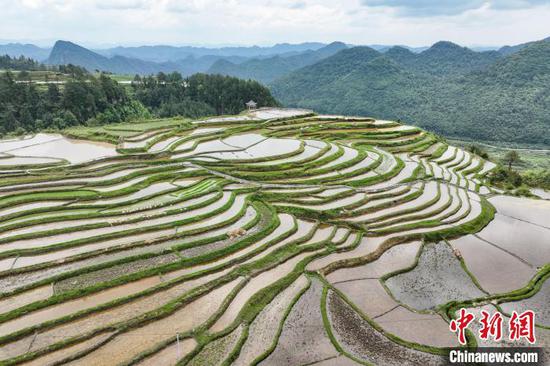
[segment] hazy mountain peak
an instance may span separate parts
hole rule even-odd
[[[442,40],[435,43],[429,48],[434,50],[441,49],[465,49],[465,47],[463,47],[457,44],[450,41],[446,41]]]
[[[426,50],[420,53],[422,55],[439,56],[446,57],[452,54],[452,55],[475,54],[476,52],[449,41],[439,41],[434,44]]]
[[[12,57],[17,57],[24,56],[33,59],[37,61],[41,61],[47,58],[51,49],[46,48],[42,48],[32,44],[24,43],[9,43],[4,45],[0,45],[0,55],[8,55]]]
[[[347,46],[344,42],[338,41],[334,41],[325,46],[324,48],[330,47],[331,48],[347,48]]]
[[[84,47],[78,45],[70,41],[61,40],[57,40],[55,43],[53,48],[61,48],[59,47],[67,48],[84,49]]]
[[[342,51],[336,54],[335,56],[339,56],[341,57],[346,56],[346,57],[351,55],[356,56],[367,58],[371,58],[378,57],[381,53],[372,48],[367,46],[357,46],[355,47],[349,48]]]
[[[401,56],[408,57],[412,57],[416,56],[416,54],[410,50],[402,46],[393,46],[384,53],[388,56],[392,58],[396,56],[403,57]]]

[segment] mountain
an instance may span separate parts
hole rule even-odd
[[[237,64],[248,60],[248,58],[239,56],[226,56],[206,55],[201,57],[189,56],[181,60],[173,61],[178,65],[179,69],[178,71],[184,75],[189,75],[200,72],[206,72],[214,64],[219,61],[225,61]]]
[[[537,42],[538,41],[533,41],[535,42],[529,42],[512,46],[503,46],[497,51],[503,55],[510,55],[517,52],[530,45]],[[545,38],[540,41],[550,42],[550,37]]]
[[[442,41],[436,43],[429,48],[417,54],[414,53],[401,47],[394,47],[386,52],[386,56],[391,58],[399,64],[413,72],[418,73],[423,73],[440,76],[445,76],[461,74],[485,68],[500,58],[501,54],[495,51],[476,52],[451,42]]]
[[[412,52],[398,47],[384,54],[366,47],[357,47],[344,50],[319,62],[294,71],[288,75],[275,81],[271,86],[274,96],[286,105],[313,109],[324,113],[370,115],[380,118],[397,119],[420,126],[449,137],[496,142],[504,142],[546,147],[550,145],[550,89],[550,66],[547,61],[550,57],[550,43],[542,41],[534,43],[511,55],[498,57],[491,55],[485,59],[471,58],[468,51],[458,50],[455,46],[446,44],[435,45],[418,55],[431,65],[437,72],[430,72],[420,66],[417,58],[410,59]],[[466,67],[449,61],[454,57],[472,61]],[[442,70],[447,70],[448,77],[441,77]],[[492,63],[486,59],[496,58]]]
[[[414,53],[419,53],[429,48],[429,47],[422,46],[418,47],[412,47],[404,45],[378,45],[374,44],[376,45],[368,45],[368,47],[372,48],[380,52],[386,52],[390,49],[394,47],[397,47],[404,48]]]
[[[22,56],[33,59],[37,61],[42,61],[46,59],[50,53],[50,49],[46,48],[41,48],[37,46],[30,44],[12,43],[8,43],[10,44],[0,45],[0,55],[7,55],[13,57],[17,57]]]
[[[512,87],[519,86],[528,86],[539,83],[545,80],[550,74],[550,45],[549,39],[531,43],[514,53],[496,63],[479,77],[480,82],[487,83],[493,80]],[[548,93],[550,90],[550,84],[546,84],[544,93],[539,96],[548,99]]]
[[[98,70],[103,71],[107,71],[115,73],[131,73],[142,73],[146,67],[147,63],[143,61],[130,59],[120,56],[116,56],[112,58],[108,58],[98,54],[85,48],[70,42],[60,40],[56,42],[46,62],[47,64],[56,65],[73,64],[83,67],[90,71]]]
[[[284,57],[279,55],[273,57],[262,59],[252,59],[238,64],[225,60],[220,60],[216,62],[209,68],[208,73],[234,76],[245,79],[253,79],[265,83],[269,83],[276,79],[304,66],[312,64],[332,55],[343,49],[348,48],[343,42],[334,42],[315,51],[309,50],[293,56]]]
[[[420,52],[414,52],[409,48],[401,46],[394,46],[386,50],[376,50],[371,47],[363,46],[372,51],[384,52],[386,56],[405,69],[414,73],[435,75],[444,77],[467,73],[481,69],[493,63],[500,58],[501,54],[495,51],[477,52],[450,42],[438,42],[431,47]],[[246,79],[253,79],[268,84],[279,78],[283,77],[293,71],[305,66],[313,64],[348,47],[342,42],[335,42],[315,51],[306,51],[294,56],[286,56],[278,55],[273,57],[260,59],[256,58],[239,63],[229,62],[223,59],[217,61],[208,69],[208,73],[234,76]]]
[[[106,56],[111,57],[116,55],[156,62],[177,61],[191,56],[197,58],[204,56],[233,57],[234,56],[246,58],[270,57],[276,55],[286,54],[289,55],[311,50],[316,50],[325,46],[326,44],[315,42],[306,42],[308,43],[294,44],[283,43],[268,47],[261,47],[257,46],[247,47],[225,47],[217,48],[184,46],[180,47],[159,45],[155,46],[123,47],[119,47],[103,50],[96,50],[96,52]]]
[[[152,74],[160,72],[182,71],[186,74],[185,70],[190,62],[183,60],[179,63],[171,62],[158,63],[120,56],[115,56],[110,58],[106,57],[73,43],[66,41],[57,41],[54,46],[46,63],[52,65],[74,64],[85,68],[90,71],[98,70],[110,72],[118,74]]]
[[[185,76],[200,72],[206,72],[215,62],[225,62],[234,67],[238,67],[240,63],[248,61],[248,57],[236,55],[198,55],[183,53],[184,58],[172,61],[155,62],[133,57],[129,57],[116,54],[109,57],[85,48],[71,42],[61,40],[56,42],[50,54],[44,63],[52,65],[72,64],[84,67],[90,71],[98,70],[121,74],[138,74],[142,75],[177,71]],[[288,66],[272,66],[274,71],[281,69],[286,73],[334,53],[346,45],[339,43],[334,43],[316,51],[308,50],[295,55],[295,52],[283,53],[286,57],[277,56],[270,58],[272,63],[276,65],[279,57],[285,61],[281,62]],[[279,45],[269,48],[269,52],[282,51],[297,49],[296,45]],[[174,48],[166,46],[155,46],[151,48],[142,48],[149,50],[168,50]],[[316,44],[304,44],[303,47],[315,47]],[[257,48],[267,53],[267,48]],[[166,55],[157,57],[164,60]],[[261,64],[261,60],[254,60]],[[280,72],[273,77],[280,76]],[[246,48],[237,48],[241,51]],[[232,75],[237,73],[226,73]],[[224,52],[231,52],[225,49]],[[131,52],[127,54],[135,54]]]

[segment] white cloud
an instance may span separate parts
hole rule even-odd
[[[464,44],[513,44],[550,36],[550,5],[547,0],[453,0],[445,2],[434,0],[385,0],[154,0],[24,0],[18,1],[0,0],[4,18],[0,25],[0,33],[4,39],[66,39],[87,45],[114,44],[269,44],[283,42],[326,41],[339,40],[356,44],[395,44],[428,45],[442,39]]]
[[[95,0],[95,4],[99,9],[112,10],[119,10],[140,9],[145,9],[149,7],[149,2],[144,0]]]
[[[495,9],[523,9],[543,5],[548,5],[548,0],[448,0],[444,1],[438,0],[361,0],[361,4],[372,7],[381,7],[395,9],[397,13],[406,16],[414,16],[428,18],[436,16],[447,16],[458,15],[471,10],[489,7]]]

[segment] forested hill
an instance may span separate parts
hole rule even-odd
[[[178,115],[196,118],[201,116],[212,115],[237,114],[245,109],[245,102],[253,100],[261,107],[279,105],[266,87],[255,81],[219,75],[195,74],[184,79],[179,73],[164,74],[160,73],[155,76],[142,77],[136,76],[132,85],[135,98],[145,105],[154,114],[161,117],[168,117]]]
[[[248,81],[217,75],[196,74],[185,79],[178,73],[165,74],[161,73],[142,79],[137,77],[131,87],[124,87],[105,74],[95,76],[78,67],[59,67],[60,72],[70,70],[73,74],[66,74],[67,82],[59,85],[52,83],[44,86],[26,81],[22,81],[10,72],[0,73],[0,136],[11,133],[20,134],[48,129],[59,129],[83,124],[93,126],[116,122],[147,118],[154,116],[163,117],[180,116],[197,118],[203,116],[226,114],[235,114],[245,109],[245,103],[251,99],[255,100],[259,106],[278,106],[277,102],[271,95],[269,90],[255,81]]]
[[[417,73],[424,73],[439,76],[447,77],[482,69],[492,64],[503,56],[497,51],[476,52],[464,47],[462,47],[451,42],[441,41],[421,53],[414,53],[402,47],[392,47],[384,54],[405,68]]]
[[[531,43],[512,54],[503,56],[493,52],[477,53],[446,42],[438,44],[418,55],[401,48],[395,48],[384,54],[367,47],[356,47],[342,51],[315,64],[299,69],[274,82],[271,89],[274,95],[285,105],[309,108],[325,113],[371,115],[380,118],[397,119],[423,127],[449,137],[480,140],[488,142],[504,142],[546,147],[550,145],[550,59],[550,42],[541,41]]]
[[[45,70],[46,66],[32,59],[23,56],[15,57],[11,57],[8,55],[0,55],[0,70],[23,70],[27,71],[34,70]]]

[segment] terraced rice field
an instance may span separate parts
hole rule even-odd
[[[549,331],[550,225],[550,202],[498,196],[484,179],[494,164],[445,143],[430,133],[394,122],[357,117],[319,116],[308,111],[271,109],[244,115],[196,121],[173,120],[117,125],[96,131],[76,130],[70,135],[119,143],[114,145],[45,134],[0,144],[0,364],[11,365],[257,365],[436,365],[442,363],[445,348],[459,345],[447,325],[459,307],[498,306],[504,313],[531,308],[541,315],[537,328],[543,338]]]

